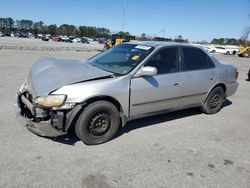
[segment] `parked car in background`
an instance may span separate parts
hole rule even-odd
[[[231,55],[236,54],[233,49],[226,48],[224,47],[217,46],[215,47],[211,47],[209,50],[210,53],[218,53],[222,54]]]
[[[17,32],[15,35],[15,37],[22,38],[28,38],[28,34],[23,32]]]
[[[85,38],[90,42],[94,42],[94,39],[87,37],[82,37]]]
[[[60,42],[61,40],[61,38],[59,37],[52,37],[52,39],[51,40],[55,42]]]
[[[42,41],[49,41],[49,37],[48,36],[44,36],[40,39],[42,39]]]
[[[62,42],[67,42],[72,43],[72,40],[67,36],[60,36]]]
[[[106,44],[108,40],[104,38],[99,38],[98,41],[99,44]]]
[[[233,55],[236,55],[239,51],[240,47],[235,45],[227,45],[224,47],[231,50]]]
[[[41,38],[45,35],[41,34],[37,34],[37,38],[39,39],[43,39]]]
[[[86,38],[81,38],[81,43],[84,43],[89,44],[89,40]]]
[[[55,137],[61,135],[67,134],[69,128],[73,126],[78,137],[86,144],[101,144],[113,138],[117,131],[120,125],[123,126],[130,120],[171,111],[194,107],[200,107],[205,114],[213,114],[218,112],[222,108],[224,99],[234,94],[238,87],[238,73],[235,66],[226,64],[222,64],[214,57],[207,53],[201,48],[185,44],[158,42],[135,42],[133,43],[125,43],[114,47],[93,57],[86,62],[80,62],[51,57],[43,58],[35,62],[31,67],[30,76],[17,93],[17,97],[18,111],[28,129],[37,134],[42,136]]]
[[[28,38],[33,38],[34,40],[35,36],[31,33],[26,34],[28,35]]]
[[[15,37],[15,33],[13,32],[12,31],[10,35],[12,36],[10,37]]]
[[[72,42],[77,43],[81,42],[81,38],[74,38],[72,41]]]

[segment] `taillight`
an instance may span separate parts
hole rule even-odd
[[[237,70],[235,73],[235,79],[238,79],[239,73]]]

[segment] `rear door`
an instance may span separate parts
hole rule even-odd
[[[217,81],[217,77],[215,66],[211,59],[210,58],[204,51],[199,48],[195,47],[182,47],[182,54],[183,70],[185,74],[185,79],[184,94],[183,92],[184,98],[181,100],[183,100],[181,104],[184,106],[200,105],[204,101],[207,94],[214,85],[215,85]]]
[[[180,73],[180,55],[178,47],[170,47],[159,50],[144,66],[149,66],[156,67],[158,72],[157,75],[153,76],[136,77],[131,79],[131,87],[130,110],[130,117],[146,114],[160,111],[168,109],[173,109],[178,108],[180,103],[180,99],[183,94],[182,92],[184,80],[184,73]]]

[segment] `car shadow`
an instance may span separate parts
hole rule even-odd
[[[117,132],[115,139],[116,138],[126,133],[128,133],[133,130],[150,126],[157,124],[174,120],[185,117],[197,115],[202,113],[200,109],[198,108],[189,108],[191,109],[187,109],[174,112],[164,113],[164,114],[147,117],[140,119],[133,120],[127,123],[126,126],[123,127],[118,130],[118,134]]]
[[[74,128],[70,128],[68,132],[68,134],[61,136],[53,138],[48,138],[55,142],[57,142],[63,144],[74,146],[76,142],[81,141],[76,135],[74,131]]]
[[[170,121],[182,118],[201,114],[202,113],[200,109],[201,108],[192,108],[188,109],[182,110],[179,111],[166,113],[159,115],[152,116],[139,119],[128,122],[125,127],[120,127],[116,135],[113,139],[115,139],[123,135],[124,134],[137,129],[146,127],[161,123]],[[55,138],[48,138],[52,140],[52,141],[68,145],[74,146],[76,142],[80,141],[80,140],[76,135],[73,127],[71,127],[67,135],[60,136]],[[232,103],[230,100],[226,99],[223,104],[223,105],[222,109],[226,107],[231,105]]]

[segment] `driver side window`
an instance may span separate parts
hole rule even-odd
[[[161,50],[154,55],[146,64],[145,66],[151,66],[157,68],[157,74],[163,74],[179,72],[179,60],[178,55],[179,55],[177,47],[169,47],[171,48],[166,48]]]

